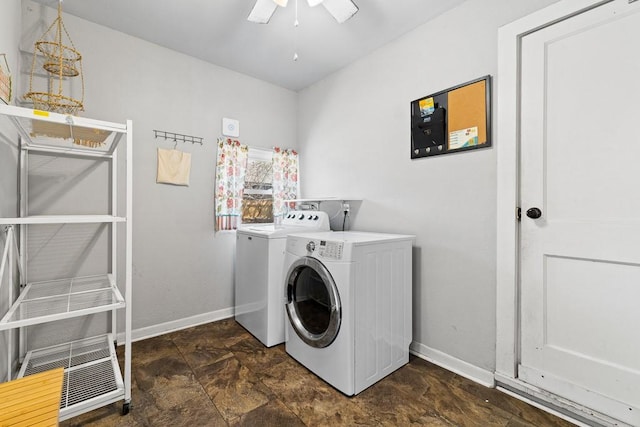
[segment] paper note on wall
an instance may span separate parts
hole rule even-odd
[[[421,100],[419,102],[420,113],[421,117],[426,117],[424,116],[431,115],[435,110],[435,106],[433,97],[429,97]]]
[[[450,132],[449,137],[449,149],[456,149],[466,147],[474,146],[478,145],[478,127],[473,127],[465,129]]]

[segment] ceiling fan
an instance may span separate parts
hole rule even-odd
[[[313,7],[322,4],[336,20],[339,24],[346,21],[354,15],[358,11],[358,7],[350,0],[307,0],[310,7]],[[278,6],[286,7],[288,0],[257,0],[253,8],[248,17],[248,21],[265,24],[268,23]]]

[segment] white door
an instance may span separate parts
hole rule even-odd
[[[520,174],[522,218],[520,225],[520,320],[521,330],[519,378],[540,388],[633,425],[640,425],[640,2],[620,0],[610,2],[529,34],[522,38]]]

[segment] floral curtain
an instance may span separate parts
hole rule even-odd
[[[244,187],[244,179],[247,167],[248,151],[248,147],[235,140],[229,138],[225,139],[219,138],[216,171],[215,215],[216,223],[216,231],[223,230],[233,230],[237,228],[242,214],[242,202]]]
[[[283,149],[274,146],[273,153],[273,210],[274,222],[280,223],[287,207],[284,201],[298,198],[299,192],[299,163],[298,154],[295,150]],[[290,203],[290,207],[294,207],[295,203]]]

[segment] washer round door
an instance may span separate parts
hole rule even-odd
[[[338,290],[330,273],[322,263],[314,258],[306,256],[294,261],[287,274],[287,296],[286,311],[292,326],[297,335],[306,343],[312,347],[321,348],[329,346],[335,339],[339,331],[341,322],[341,305]]]

